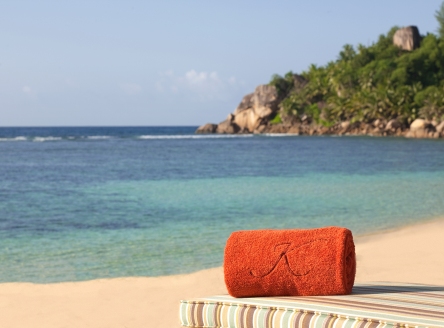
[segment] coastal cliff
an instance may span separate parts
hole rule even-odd
[[[353,135],[398,136],[421,138],[444,138],[444,39],[433,34],[421,36],[416,25],[402,28],[393,27],[386,35],[381,35],[376,43],[367,47],[360,44],[356,50],[350,45],[345,45],[337,60],[320,67],[313,65],[306,71],[296,75],[290,71],[283,77],[275,74],[268,84],[259,85],[252,93],[245,95],[237,107],[225,120],[218,124],[205,124],[197,129],[195,133],[214,133],[227,134],[250,133],[283,133],[299,135]]]

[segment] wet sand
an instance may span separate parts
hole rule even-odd
[[[50,284],[6,283],[0,284],[0,326],[11,328],[20,327],[49,328],[71,327],[144,328],[148,327],[165,328],[179,327],[178,310],[180,299],[205,296],[216,294],[226,294],[222,268],[214,268],[191,274],[151,278],[126,278],[102,279],[90,281]],[[395,230],[355,238],[358,265],[356,282],[381,281],[394,281],[444,285],[444,218]]]

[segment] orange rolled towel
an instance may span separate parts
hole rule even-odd
[[[318,229],[268,230],[236,231],[231,234],[226,243],[224,258],[224,276],[227,289],[230,295],[234,297],[279,296],[339,295],[350,294],[354,283],[356,268],[355,248],[351,231],[345,228],[335,227],[327,227]]]

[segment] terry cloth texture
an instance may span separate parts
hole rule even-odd
[[[318,229],[266,230],[238,231],[231,234],[226,243],[224,258],[224,277],[226,286],[230,295],[236,297],[276,296],[342,295],[350,293],[354,283],[356,268],[355,248],[351,231],[345,228],[335,227],[327,227]]]
[[[427,327],[444,327],[444,286],[431,286],[389,283],[377,283],[373,284],[356,284],[351,295],[257,298],[233,298],[227,295],[182,301],[180,307],[180,319],[183,327],[208,328],[322,328],[328,327],[341,328]]]

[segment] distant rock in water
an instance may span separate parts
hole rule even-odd
[[[416,119],[411,123],[409,132],[406,135],[406,137],[419,138],[438,138],[441,136],[433,124],[423,119]]]
[[[400,47],[401,49],[411,51],[417,48],[419,48],[421,39],[418,28],[415,26],[409,26],[397,30],[393,37],[393,41],[394,45]]]
[[[215,130],[212,124],[206,124],[198,128],[197,133],[236,133],[240,132],[245,133],[252,133],[262,125],[267,124],[269,118],[277,113],[280,100],[276,87],[269,85],[259,85],[254,92],[245,96],[232,114],[229,114],[227,119],[219,124]]]
[[[410,130],[413,131],[421,130],[426,129],[426,128],[428,124],[426,120],[422,119],[417,119],[413,121],[410,126]]]
[[[444,136],[444,121],[442,122],[438,125],[436,127],[436,131],[440,134]]]
[[[255,89],[254,93],[246,95],[233,113],[233,121],[245,132],[253,132],[261,125],[267,122],[269,117],[278,111],[279,98],[278,93],[275,87],[270,85],[260,85]]]
[[[238,125],[228,119],[224,121],[217,125],[216,133],[223,134],[233,134],[238,133],[240,129]]]
[[[196,133],[200,134],[215,133],[217,129],[217,126],[218,125],[209,123],[199,127],[196,131]]]

